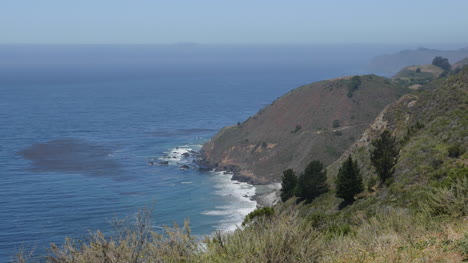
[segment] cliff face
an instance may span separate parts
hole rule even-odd
[[[360,76],[360,82],[357,88],[350,93],[350,88],[353,84],[351,77],[347,77],[319,82],[297,88],[278,99],[241,124],[224,128],[202,147],[200,162],[210,167],[215,167],[219,170],[234,171],[234,179],[256,183],[267,183],[280,179],[284,170],[291,168],[300,173],[311,160],[319,160],[328,165],[337,159],[362,133],[381,111],[384,107],[398,98],[401,89],[387,79],[373,75]]]

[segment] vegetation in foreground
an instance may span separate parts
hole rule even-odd
[[[443,189],[436,193],[434,200],[429,199],[416,210],[391,207],[381,207],[371,212],[360,211],[351,214],[351,206],[341,214],[326,214],[312,211],[305,205],[295,205],[294,199],[278,206],[273,214],[258,217],[243,230],[238,230],[231,234],[226,235],[218,233],[201,243],[193,237],[187,224],[183,227],[166,228],[164,235],[151,230],[146,211],[142,211],[133,223],[119,228],[117,236],[106,236],[100,232],[90,234],[88,243],[80,243],[67,239],[63,246],[52,245],[46,261],[51,262],[110,262],[289,262],[461,262],[468,257],[468,225],[463,217],[467,213],[451,203],[446,197],[457,195],[468,190],[468,180],[458,180],[451,188]],[[447,212],[434,217],[434,211],[441,201],[448,203]],[[17,262],[28,262],[24,255],[18,255]]]

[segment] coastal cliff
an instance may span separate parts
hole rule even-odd
[[[202,167],[212,169],[222,170],[234,173],[233,179],[258,184],[263,184],[278,181],[281,177],[281,172],[289,168],[301,172],[312,159],[320,160],[326,165],[330,164],[338,158],[362,133],[382,110],[387,105],[394,101],[402,94],[401,86],[386,78],[372,75],[365,76],[345,77],[317,82],[297,88],[284,95],[242,123],[224,128],[209,141],[203,145],[199,162]]]

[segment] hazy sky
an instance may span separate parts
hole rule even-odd
[[[203,43],[413,43],[417,44],[432,43],[468,43],[468,0],[289,0],[168,0],[164,1],[156,0],[0,0],[0,43],[110,43],[133,44],[192,42]]]

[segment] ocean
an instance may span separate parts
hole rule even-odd
[[[134,215],[142,207],[152,208],[152,218],[155,227],[177,223],[181,225],[188,218],[193,234],[201,237],[217,230],[232,231],[242,222],[244,216],[256,207],[256,202],[251,200],[256,190],[254,186],[229,180],[231,176],[220,173],[198,171],[192,162],[193,156],[187,153],[195,152],[221,128],[241,122],[285,93],[301,85],[320,80],[342,76],[365,73],[365,66],[371,57],[400,47],[353,45],[337,46],[215,46],[183,44],[163,46],[78,45],[74,46],[46,45],[0,45],[0,262],[7,262],[22,248],[27,251],[33,248],[38,255],[46,255],[50,243],[62,244],[65,237],[82,238],[89,232],[100,229],[105,232],[111,230],[110,219]],[[168,161],[168,165],[157,165],[163,161]],[[187,165],[190,169],[181,169],[181,165]]]

